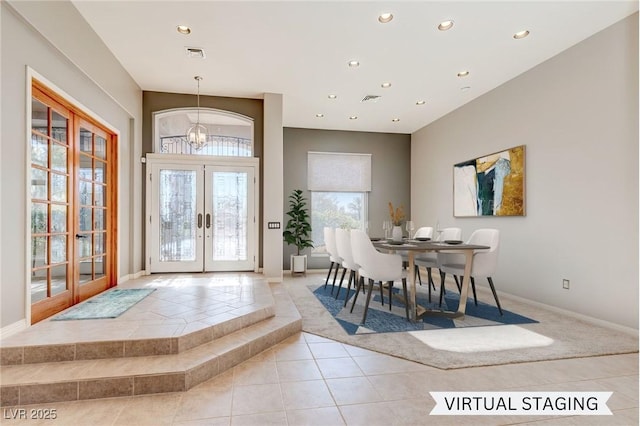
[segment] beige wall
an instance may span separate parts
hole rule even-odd
[[[497,290],[627,327],[638,328],[638,13],[562,53],[435,122],[412,135],[412,214],[419,223],[432,224],[438,221],[463,228],[465,239],[475,229],[485,227],[501,229],[501,249],[499,267],[495,280]],[[452,214],[452,164],[522,144],[526,145],[526,216],[505,218],[454,218]],[[561,285],[564,278],[571,280],[571,288],[565,291]]]
[[[288,196],[295,188],[305,190],[305,197],[310,198],[307,188],[307,151],[366,153],[372,153],[372,190],[369,196],[369,218],[371,235],[382,235],[382,221],[388,218],[388,201],[404,206],[408,212],[411,208],[410,191],[410,171],[407,167],[410,163],[410,134],[395,134],[284,128],[284,212],[288,211]],[[329,262],[327,257],[309,257],[308,264],[310,268],[328,268]],[[284,245],[284,268],[289,269],[290,255],[294,253],[295,248]],[[282,226],[286,225],[286,216]]]

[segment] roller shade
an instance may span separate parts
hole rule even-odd
[[[359,192],[364,192],[371,191],[371,154],[347,153],[315,152],[308,152],[308,190],[312,191]]]

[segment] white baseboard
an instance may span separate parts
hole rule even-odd
[[[150,275],[145,271],[147,270],[142,270],[137,272],[133,274],[132,275],[132,279],[136,279],[141,277],[143,276]]]
[[[612,329],[637,337],[639,336],[639,330],[629,327],[603,320],[595,318],[589,316],[565,309],[528,299],[508,293],[498,292],[499,297],[505,296],[505,298],[510,298],[516,301],[549,310],[553,312],[559,313],[597,325]]]
[[[140,271],[133,274],[127,274],[120,277],[119,276],[118,284],[122,284],[130,280],[136,279],[147,274],[145,270]]]
[[[27,329],[27,323],[24,319],[19,321],[12,324],[6,326],[0,329],[0,339],[8,337],[21,331]]]

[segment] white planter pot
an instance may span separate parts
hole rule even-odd
[[[290,259],[291,273],[306,273],[307,265],[307,255],[291,255]]]

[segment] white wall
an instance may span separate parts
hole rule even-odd
[[[586,40],[418,131],[412,137],[412,214],[418,225],[441,223],[462,227],[465,239],[475,229],[485,227],[501,229],[501,247],[499,270],[495,277],[497,290],[627,327],[638,329],[638,13]],[[526,216],[503,218],[454,218],[452,203],[452,164],[522,144],[526,145]],[[562,278],[571,280],[571,290],[562,289]],[[425,161],[428,167],[418,167]]]
[[[120,243],[118,254],[119,274],[123,278],[138,271],[141,264],[140,238],[141,222],[140,169],[137,160],[141,137],[141,91],[69,2],[1,2],[2,79],[1,84],[1,136],[0,145],[2,164],[0,171],[0,202],[2,213],[0,225],[2,230],[0,269],[0,327],[5,327],[25,320],[27,275],[28,219],[25,212],[28,200],[26,152],[28,144],[26,113],[28,80],[27,70],[32,69],[114,129],[119,135],[119,213],[118,236]],[[73,27],[73,37],[68,31]]]

